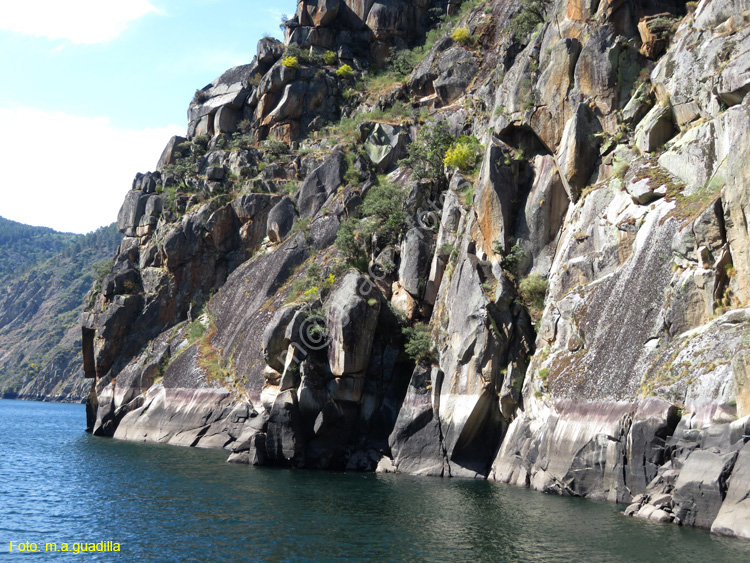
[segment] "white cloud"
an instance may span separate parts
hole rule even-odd
[[[147,0],[23,0],[25,1],[3,2],[0,11],[0,29],[30,35],[82,44],[102,43],[114,39],[122,33],[129,23],[151,13],[160,12]]]
[[[3,173],[0,177],[0,216],[28,224],[51,227],[60,231],[84,233],[113,222],[136,173],[153,170],[164,147],[171,136],[184,133],[184,129],[175,125],[155,129],[131,130],[114,127],[107,117],[82,117],[59,112],[49,112],[25,107],[15,108],[0,107],[0,161]]]

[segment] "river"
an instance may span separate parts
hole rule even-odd
[[[0,559],[27,561],[229,562],[240,561],[438,561],[462,562],[633,561],[750,561],[750,542],[713,537],[708,532],[626,518],[621,515],[622,506],[548,495],[489,482],[382,475],[256,468],[226,464],[226,452],[127,442],[92,437],[84,432],[85,413],[82,405],[0,400]],[[119,546],[119,551],[73,553],[81,544],[107,542],[100,548]],[[29,548],[22,554],[15,543],[10,554],[11,541]]]

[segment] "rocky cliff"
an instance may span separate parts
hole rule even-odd
[[[286,26],[285,43],[263,38],[251,64],[231,69],[197,93],[188,111],[188,136],[170,140],[154,172],[138,175],[117,219],[124,238],[110,273],[83,318],[82,339],[86,376],[92,380],[87,425],[97,435],[231,450],[230,462],[491,479],[542,491],[629,503],[628,514],[750,538],[750,386],[747,373],[750,360],[750,194],[750,5],[744,0],[681,2],[558,0],[431,2],[424,0],[304,0]]]

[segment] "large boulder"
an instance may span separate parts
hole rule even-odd
[[[405,132],[402,132],[400,127],[386,124],[376,123],[365,142],[365,148],[371,161],[375,166],[378,172],[387,172],[405,155],[408,136]]]
[[[305,0],[299,3],[298,10],[299,23],[304,26],[322,27],[330,25],[334,21],[338,15],[341,3],[341,0]]]
[[[342,184],[346,165],[344,155],[339,151],[335,151],[316,169],[306,177],[299,189],[298,206],[300,217],[305,218],[313,216],[318,212],[330,195],[334,193]]]
[[[325,305],[330,342],[328,356],[331,372],[337,376],[362,373],[367,369],[380,310],[380,300],[377,291],[369,280],[359,272],[349,271],[333,290]]]
[[[272,37],[264,37],[257,43],[257,57],[258,63],[269,67],[275,63],[284,53],[284,44],[280,41]]]
[[[432,240],[430,231],[414,227],[407,232],[402,245],[399,272],[399,281],[402,287],[413,296],[418,298],[423,294],[425,289],[430,265]]]
[[[181,136],[173,136],[168,142],[161,155],[157,164],[156,169],[158,171],[162,171],[165,166],[174,163],[177,152],[177,147],[186,141],[186,138]]]
[[[155,227],[162,210],[162,202],[159,196],[146,194],[141,191],[133,190],[127,194],[124,202],[118,214],[117,225],[120,232],[129,237],[147,234],[145,231],[150,231],[149,228],[144,229],[143,227]]]
[[[599,158],[599,143],[596,136],[601,130],[601,126],[588,105],[581,102],[565,127],[559,149],[557,160],[561,170],[568,182],[571,193],[568,194],[572,202],[577,200],[581,191],[587,185]]]
[[[711,532],[722,535],[741,537],[750,540],[750,503],[748,499],[748,487],[750,483],[750,443],[746,443],[740,451],[733,468],[727,492],[718,514],[711,527]]]
[[[417,475],[444,476],[446,464],[446,455],[442,441],[439,414],[440,386],[443,374],[437,369],[432,369],[422,366],[417,366],[414,371],[405,397],[389,440],[395,466],[399,472]]]
[[[215,131],[214,126],[214,117],[219,108],[226,107],[234,109],[240,109],[246,100],[249,92],[247,85],[248,78],[258,71],[257,61],[247,65],[238,66],[228,70],[210,84],[198,91],[188,110],[188,139],[203,134],[213,135]]]
[[[288,197],[284,197],[271,209],[268,215],[266,227],[267,236],[271,242],[280,243],[288,235],[292,228],[295,220],[296,213],[293,201]]]
[[[307,82],[296,81],[286,85],[278,105],[267,115],[263,121],[263,125],[268,125],[289,119],[296,119],[302,116],[304,109],[304,98],[308,88]]]
[[[288,390],[278,394],[271,410],[268,425],[266,441],[266,454],[269,462],[279,465],[299,465],[303,463],[305,443],[304,431],[298,407],[297,395],[294,390]]]
[[[290,343],[290,339],[286,337],[287,328],[297,312],[298,306],[294,304],[290,304],[277,310],[267,325],[262,337],[262,351],[265,362],[276,371],[280,372],[284,371],[286,354]]]
[[[443,104],[449,104],[462,96],[477,74],[477,66],[473,56],[469,51],[462,47],[454,46],[439,55],[437,62],[437,69],[438,77],[433,83],[435,91]]]
[[[643,152],[652,152],[661,146],[674,136],[675,132],[672,109],[664,106],[656,106],[647,114],[639,124],[636,130],[636,146]]]
[[[684,525],[707,528],[711,527],[720,510],[727,488],[727,482],[737,456],[736,452],[725,454],[714,453],[710,451],[699,450],[690,454],[678,477],[673,495],[674,507],[674,512]]]
[[[245,194],[233,201],[231,205],[240,225],[240,236],[245,247],[250,250],[257,250],[267,233],[267,219],[273,209],[278,203],[280,198],[274,195],[266,194]]]

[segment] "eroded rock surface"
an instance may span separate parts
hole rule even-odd
[[[156,172],[138,176],[117,221],[126,238],[84,317],[84,363],[95,384],[89,402],[90,430],[110,437],[232,449],[232,462],[489,479],[558,494],[629,503],[626,514],[748,537],[748,420],[750,413],[749,204],[750,153],[747,51],[750,17],[743,2],[703,1],[689,15],[683,3],[550,1],[533,29],[513,31],[522,3],[494,1],[461,12],[454,26],[420,55],[409,78],[374,90],[354,91],[342,63],[367,82],[366,68],[412,61],[408,52],[446,2],[302,1],[286,26],[285,45],[264,38],[253,63],[232,69],[198,93],[190,108],[187,141],[170,140]]]

